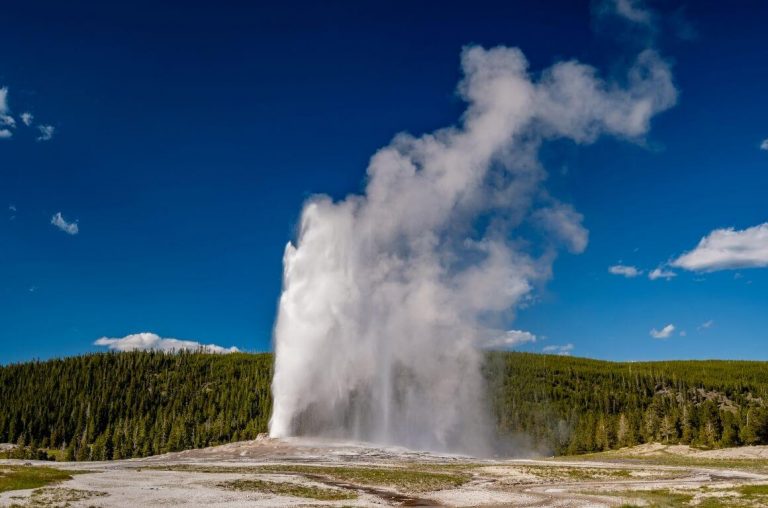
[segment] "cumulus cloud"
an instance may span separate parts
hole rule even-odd
[[[563,356],[569,356],[574,348],[574,345],[570,343],[563,345],[549,345],[543,348],[541,352],[548,354],[555,354]]]
[[[530,332],[521,330],[508,330],[504,333],[493,337],[482,342],[481,346],[486,349],[508,349],[524,343],[536,342],[537,338],[536,335]]]
[[[674,332],[676,328],[673,324],[668,324],[660,330],[655,329],[655,328],[650,331],[651,336],[656,339],[666,339],[670,337]]]
[[[629,278],[633,278],[639,276],[643,272],[634,266],[624,265],[618,264],[620,265],[613,265],[608,268],[609,273],[616,275],[620,275]]]
[[[51,224],[70,235],[75,235],[79,233],[79,227],[77,222],[69,222],[64,219],[61,212],[57,212],[51,219]]]
[[[766,139],[761,142],[760,147],[761,150],[768,150],[768,139]]]
[[[730,269],[755,268],[768,266],[768,222],[742,230],[732,228],[716,229],[701,239],[698,245],[693,250],[682,255],[673,261],[670,265],[687,270],[709,272]]]
[[[26,126],[31,126],[33,122],[34,118],[34,117],[31,113],[27,112],[23,112],[20,116],[22,123]]]
[[[37,127],[40,133],[41,134],[37,137],[37,141],[46,141],[51,140],[53,136],[55,131],[55,127],[50,125],[38,125]]]
[[[114,338],[102,337],[95,341],[93,345],[106,346],[111,350],[124,352],[129,351],[152,350],[164,351],[169,352],[187,350],[221,354],[236,352],[240,350],[235,347],[226,348],[213,344],[203,344],[197,341],[185,340],[181,340],[173,338],[163,338],[154,333],[144,332],[142,333],[133,334],[120,338]]]
[[[649,272],[648,277],[651,280],[664,279],[669,280],[678,275],[674,272],[660,267]]]
[[[8,129],[0,129],[0,139],[7,139],[12,137],[13,133]]]

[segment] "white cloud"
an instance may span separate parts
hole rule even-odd
[[[660,330],[655,329],[655,328],[650,331],[651,336],[656,339],[667,339],[673,334],[675,330],[675,326],[672,324],[668,324]]]
[[[79,225],[75,222],[67,222],[62,216],[61,212],[57,212],[51,219],[51,224],[52,224],[61,230],[71,235],[75,235],[79,233]]]
[[[235,347],[226,348],[213,344],[203,344],[197,341],[183,340],[172,338],[163,338],[153,333],[145,332],[143,333],[132,334],[121,338],[114,338],[102,337],[95,341],[93,345],[105,346],[114,351],[128,351],[151,350],[165,351],[170,352],[174,351],[189,350],[195,351],[200,350],[204,352],[221,354],[226,353],[238,352],[240,350]]]
[[[714,324],[714,320],[708,320],[700,325],[698,328],[699,330],[703,329],[707,329],[711,328]]]
[[[684,330],[683,330],[679,332],[679,336],[684,337],[685,337],[687,336],[687,332]]]
[[[0,125],[3,125],[11,128],[15,128],[16,126],[16,120],[11,116],[10,115],[0,114]]]
[[[549,345],[543,348],[542,351],[547,354],[555,354],[565,356],[569,356],[574,348],[574,345],[570,343],[563,345]]]
[[[8,87],[0,87],[0,139],[7,139],[13,136],[13,131],[17,126],[17,120],[11,114],[8,104]],[[48,141],[52,138],[56,130],[54,126],[46,124],[39,124],[34,126],[39,133],[36,141]],[[25,127],[32,127],[34,122],[34,116],[31,112],[25,111],[18,116]]]
[[[610,266],[608,270],[611,274],[625,276],[623,277],[632,278],[636,277],[641,274],[642,274],[642,270],[639,270],[637,267],[619,264],[619,265]]]
[[[674,272],[660,267],[649,272],[648,276],[650,280],[656,280],[662,278],[669,280],[678,275]]]
[[[761,142],[760,147],[761,150],[768,150],[768,139],[766,139]]]
[[[10,112],[7,99],[8,95],[8,87],[0,87],[0,126],[7,127],[0,130],[0,139],[6,139],[12,137],[12,132],[9,128],[15,128],[16,122],[14,118],[10,116]]]
[[[46,141],[51,140],[53,136],[55,131],[55,127],[50,125],[38,125],[37,127],[41,134],[37,138],[38,141]]]
[[[507,330],[504,334],[496,336],[484,341],[481,346],[485,349],[507,349],[525,343],[532,342],[536,342],[537,336],[531,332],[520,330]]]
[[[653,17],[651,12],[644,6],[642,1],[638,0],[607,0],[605,3],[606,8],[622,18],[635,23],[648,25],[652,23]]]
[[[742,230],[737,230],[733,228],[717,229],[701,239],[696,248],[675,259],[670,265],[692,271],[704,271],[708,272],[729,269],[754,268],[768,266],[768,222]]]

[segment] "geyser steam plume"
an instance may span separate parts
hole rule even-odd
[[[313,197],[304,205],[297,242],[287,245],[284,256],[284,285],[275,332],[276,362],[273,382],[274,408],[269,431],[274,438],[295,435],[326,436],[434,450],[477,451],[490,434],[485,424],[480,350],[484,344],[500,340],[516,306],[529,295],[535,283],[547,279],[558,247],[577,253],[585,249],[588,237],[579,212],[549,196],[543,185],[546,175],[537,158],[538,148],[547,139],[568,138],[577,143],[590,143],[602,134],[641,140],[653,115],[672,106],[677,98],[669,67],[653,50],[643,51],[620,82],[600,80],[595,69],[574,61],[559,62],[535,77],[528,71],[525,56],[516,48],[465,47],[461,59],[464,77],[457,89],[468,105],[459,125],[416,137],[401,133],[371,158],[365,192],[336,202],[326,196]]]

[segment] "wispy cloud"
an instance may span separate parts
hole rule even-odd
[[[536,342],[537,338],[536,335],[530,332],[521,330],[507,330],[503,335],[491,337],[482,342],[481,346],[485,349],[508,349],[524,343]]]
[[[55,127],[50,125],[38,125],[37,127],[40,133],[41,134],[37,137],[37,141],[46,141],[51,140],[53,136],[55,131]]]
[[[17,120],[12,114],[8,102],[8,87],[0,87],[0,139],[8,139],[14,136],[17,125]],[[56,130],[54,126],[47,124],[42,124],[34,125],[34,115],[26,110],[18,116],[24,127],[32,127],[38,131],[37,141],[48,141],[52,138]]]
[[[670,337],[674,332],[676,328],[673,324],[668,324],[660,330],[653,328],[650,332],[651,337],[658,339],[666,339]]]
[[[735,230],[734,228],[716,229],[701,239],[698,245],[692,250],[672,261],[671,265],[677,267],[692,271],[703,271],[707,272],[730,269],[768,267],[768,222],[742,230]]]
[[[620,275],[629,278],[633,278],[639,276],[643,272],[634,266],[624,265],[618,264],[618,265],[609,266],[608,270],[611,274],[616,275]]]
[[[0,125],[6,126],[8,127],[15,128],[16,126],[16,121],[13,116],[2,114],[0,114]]]
[[[760,147],[761,150],[767,150],[768,152],[768,139],[766,139],[761,142]]]
[[[51,219],[51,224],[52,224],[61,230],[71,235],[75,235],[79,233],[79,227],[77,222],[69,222],[64,219],[61,212],[57,212]]]
[[[674,272],[660,267],[649,272],[648,277],[651,280],[664,279],[669,280],[678,275]]]
[[[555,354],[563,356],[570,356],[570,355],[574,348],[574,345],[571,343],[563,345],[549,345],[543,348],[542,351],[547,354]]]
[[[639,0],[606,0],[603,4],[603,9],[634,23],[646,25],[650,25],[654,19],[651,11],[647,9],[643,2]]]
[[[16,124],[15,120],[10,114],[7,97],[8,97],[8,87],[0,87],[0,128],[0,139],[9,139],[13,134],[11,129],[15,128]]]
[[[198,351],[221,354],[227,353],[238,352],[238,348],[233,346],[229,348],[222,347],[215,344],[205,344],[195,341],[161,337],[154,333],[144,332],[142,333],[133,334],[120,338],[116,338],[102,337],[95,341],[93,345],[105,346],[114,351],[130,351],[153,350],[164,351],[169,352],[187,350]]]
[[[10,204],[8,207],[9,213],[10,213],[9,220],[14,220],[16,217],[17,208],[14,204]]]
[[[7,99],[8,93],[8,87],[0,87],[0,115],[7,114],[9,110],[8,107],[8,103]]]
[[[699,330],[712,328],[711,327],[714,325],[714,320],[708,320],[700,325],[698,328]]]

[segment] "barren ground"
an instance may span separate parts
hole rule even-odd
[[[748,447],[702,452],[683,446],[647,445],[600,454],[567,458],[532,460],[492,460],[345,444],[263,439],[140,459],[109,462],[71,463],[28,463],[30,468],[42,465],[82,472],[65,482],[36,489],[0,492],[0,506],[199,506],[203,507],[234,506],[557,506],[565,507],[600,506],[768,506],[768,447]],[[4,465],[22,465],[23,461],[0,461],[0,475]]]

